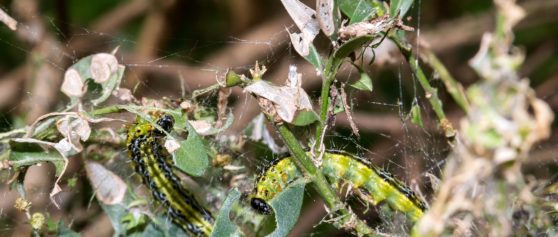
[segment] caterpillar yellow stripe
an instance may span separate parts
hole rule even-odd
[[[186,188],[182,186],[179,179],[173,171],[173,167],[172,160],[166,151],[163,146],[165,136],[164,132],[155,128],[152,124],[145,120],[138,118],[136,122],[128,131],[127,142],[128,154],[132,161],[136,173],[142,177],[142,181],[150,190],[154,199],[164,208],[168,217],[177,225],[187,232],[195,236],[209,236],[213,227],[214,219],[209,211],[199,204],[191,193]],[[166,115],[162,115],[156,122],[159,126],[168,132],[172,130],[174,123],[173,117]]]
[[[405,213],[414,223],[422,216],[425,209],[425,203],[420,200],[411,190],[382,169],[364,163],[358,158],[348,154],[326,152],[323,157],[322,164],[320,168],[324,175],[337,187],[344,183],[349,184],[351,188],[360,190],[367,194],[369,199],[374,202],[375,205],[381,202],[385,202],[393,209]],[[292,182],[301,176],[294,163],[287,157],[280,160],[268,169],[259,177],[250,201],[252,208],[263,214],[270,214],[273,208],[267,203]]]

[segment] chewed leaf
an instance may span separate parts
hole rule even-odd
[[[287,236],[296,223],[298,219],[302,205],[305,183],[305,182],[301,180],[295,182],[290,186],[282,192],[275,197],[270,203],[275,213],[277,227],[268,237],[280,237]]]
[[[200,176],[204,174],[209,164],[208,157],[202,138],[198,135],[193,127],[188,123],[186,124],[188,131],[188,136],[186,140],[180,142],[180,148],[173,153],[173,156],[177,167],[188,174],[195,176]]]
[[[231,222],[229,218],[229,214],[231,210],[234,203],[238,201],[241,195],[239,191],[236,188],[231,190],[224,202],[217,217],[214,228],[211,235],[212,237],[225,236],[240,236],[239,231],[235,224]]]
[[[87,173],[87,175],[95,191],[96,198],[105,204],[110,205],[121,203],[124,198],[127,188],[125,182],[118,176],[100,164],[95,162],[87,162],[85,166]]]
[[[317,115],[314,111],[310,110],[301,110],[296,114],[294,120],[293,118],[292,124],[298,126],[304,126],[309,125],[313,123],[319,119]]]

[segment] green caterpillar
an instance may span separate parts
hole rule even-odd
[[[173,171],[173,164],[170,156],[163,146],[165,136],[164,132],[155,128],[152,124],[145,120],[138,118],[136,122],[128,131],[127,143],[128,153],[137,174],[141,176],[144,184],[148,186],[151,191],[152,195],[165,209],[167,215],[173,222],[184,230],[196,236],[209,236],[213,228],[214,219],[209,211],[199,204],[191,193],[181,185],[180,180]],[[168,133],[172,130],[174,123],[174,119],[168,115],[163,115],[155,122]]]
[[[394,178],[388,173],[378,168],[359,161],[359,158],[346,154],[326,152],[323,156],[322,164],[320,168],[325,176],[337,187],[344,183],[349,183],[351,188],[360,190],[365,192],[372,201],[374,205],[384,201],[393,209],[405,213],[414,223],[422,216],[425,209],[425,203],[420,200],[410,189]],[[250,203],[253,209],[262,214],[270,214],[273,208],[267,203],[292,182],[302,176],[288,156],[280,160],[264,172],[258,179],[254,192],[251,196]]]

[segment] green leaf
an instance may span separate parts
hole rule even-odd
[[[400,18],[401,17],[405,16],[405,15],[410,8],[413,3],[413,0],[392,0],[390,4],[390,8],[389,10],[390,16],[395,17],[398,13]]]
[[[371,42],[375,37],[371,35],[365,35],[363,36],[357,37],[350,40],[341,45],[333,54],[333,55],[328,62],[328,64],[326,67],[326,73],[330,73],[335,74],[337,70],[345,58],[349,56],[351,53],[360,48],[367,43]]]
[[[349,85],[359,90],[372,92],[373,91],[373,87],[371,78],[369,76],[362,68],[358,67],[357,68],[358,70],[360,75],[360,79],[354,83],[353,83]]]
[[[306,56],[304,58],[313,65],[316,69],[321,71],[323,67],[323,62],[322,58],[312,43],[309,48],[309,54]]]
[[[64,167],[65,160],[59,153],[54,151],[32,152],[27,152],[11,151],[9,157],[12,167],[16,169],[20,169],[23,167],[30,166],[38,163],[45,162],[50,162],[55,165],[56,175],[57,176],[61,175]]]
[[[112,224],[114,231],[114,236],[122,236],[126,234],[126,229],[122,220],[128,213],[128,209],[123,205],[122,204],[108,205],[102,204],[100,201],[99,204],[102,208],[105,213],[109,218]]]
[[[410,112],[411,112],[411,122],[421,127],[422,128],[424,128],[423,119],[422,121],[420,106],[417,104],[419,103],[413,103],[413,105]]]
[[[186,140],[180,142],[180,148],[173,153],[175,164],[176,162],[177,167],[188,174],[195,176],[200,176],[204,174],[209,164],[207,152],[204,144],[202,138],[198,135],[193,127],[188,123],[186,123],[187,128],[188,132],[188,136]]]
[[[239,230],[235,224],[231,222],[229,217],[229,213],[232,208],[233,204],[237,202],[242,194],[234,187],[229,193],[222,206],[218,215],[211,235],[212,237],[227,236],[240,236]]]
[[[166,226],[160,227],[162,226],[159,226],[154,223],[150,223],[144,230],[140,231],[138,231],[138,234],[132,233],[135,234],[131,236],[151,237],[164,237],[169,235],[166,235],[165,231],[160,229],[161,228],[165,229]],[[167,223],[171,226],[170,221],[164,221],[160,223]]]
[[[310,110],[302,110],[298,111],[293,120],[291,123],[292,124],[298,126],[305,126],[313,123],[319,119],[317,115],[314,111]]]
[[[172,113],[166,112],[166,113],[171,115],[175,121],[174,124],[173,130],[175,131],[182,132],[186,131],[186,129],[188,121],[187,115],[183,114],[182,110],[181,108],[177,108],[179,109],[172,110]]]
[[[140,236],[145,237],[152,237],[181,236],[187,236],[187,234],[179,227],[169,220],[167,216],[159,216],[159,215],[151,219],[152,220],[146,228],[142,231]]]
[[[369,4],[367,0],[357,0],[349,1],[351,0],[339,1],[339,6],[342,12],[350,18],[349,24],[357,23],[360,22],[365,21],[369,19],[373,16],[380,10],[379,7],[373,7]]]
[[[275,214],[277,226],[275,230],[268,237],[280,237],[287,236],[296,223],[298,219],[302,205],[304,193],[305,184],[303,180],[300,180],[295,182],[290,186],[282,192],[277,195],[271,202],[270,204],[273,208]]]
[[[137,229],[142,229],[147,225],[148,221],[149,221],[147,216],[142,214],[143,215],[137,215],[137,213],[130,212],[122,218],[122,222],[127,224],[126,229],[130,230]]]
[[[57,232],[57,236],[60,237],[79,237],[80,235],[80,234],[70,229],[65,225],[63,220],[61,220],[58,224]]]

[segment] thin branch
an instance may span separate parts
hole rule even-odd
[[[419,83],[425,92],[426,97],[430,103],[439,121],[441,127],[444,131],[446,137],[450,138],[455,136],[456,132],[451,123],[447,118],[443,110],[442,103],[438,96],[437,89],[431,86],[429,81],[419,65],[416,57],[408,46],[398,38],[394,36],[390,36],[390,39],[396,43],[402,53],[406,58],[411,68]]]
[[[422,53],[418,56],[425,62],[433,69],[437,72],[440,78],[445,85],[446,89],[458,105],[466,112],[468,112],[470,107],[469,102],[465,94],[465,91],[463,87],[449,72],[444,65],[438,58],[430,49],[426,48],[421,48]]]
[[[3,22],[7,27],[13,31],[15,31],[17,28],[17,21],[11,17],[5,12],[0,7],[0,22]]]

